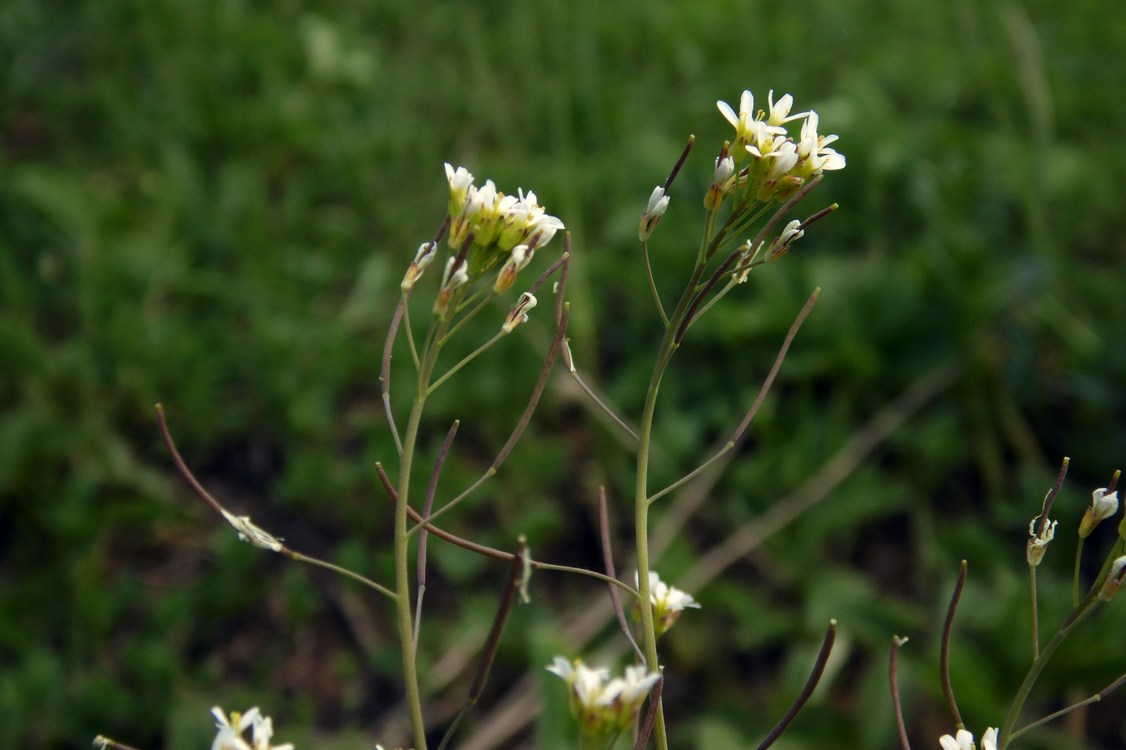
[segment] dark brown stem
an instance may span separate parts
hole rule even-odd
[[[690,135],[688,140],[681,154],[670,173],[663,187],[664,192],[667,194],[673,183],[687,159],[694,145],[695,139],[695,135]]]
[[[437,749],[443,750],[452,738],[463,719],[476,704],[482,693],[498,649],[502,634],[524,571],[524,541],[518,543],[516,551],[512,556],[512,564],[509,577],[506,582],[494,621],[483,648],[479,662],[465,702],[461,710],[454,719]]]
[[[894,712],[901,746],[902,750],[911,750],[910,744],[906,729],[898,683],[898,650],[908,639],[893,636],[889,662],[889,680]]]
[[[616,578],[608,515],[606,494],[605,487],[600,487],[598,499],[598,513],[602,552],[607,575],[612,578]],[[608,585],[610,599],[619,624],[639,660],[644,663],[644,656],[632,633],[622,605],[617,587],[613,585]]]
[[[460,423],[459,420],[455,420],[450,428],[435,462],[429,481],[422,512],[422,516],[428,516],[431,511],[440,475]],[[417,647],[417,642],[421,618],[422,604],[426,588],[427,552],[427,532],[425,528],[420,530],[417,554],[417,588],[416,611],[414,640]]]
[[[173,440],[166,422],[164,411],[161,404],[156,404],[156,409],[158,425],[164,442],[170,454],[174,464],[179,472],[199,498],[221,516],[223,516],[223,507],[202,485],[193,474],[182,458]]]
[[[963,560],[960,567],[960,571],[945,619],[941,643],[940,660],[940,678],[944,695],[955,725],[959,728],[965,728],[957,706],[951,682],[949,666],[949,656],[951,636],[955,614],[967,577],[967,562]]]
[[[831,620],[818,655],[811,673],[804,687],[792,705],[767,736],[758,746],[756,750],[767,750],[788,728],[809,699],[820,681],[835,641],[836,629],[836,620]]]
[[[643,750],[652,732],[660,703],[663,686],[663,673],[651,690],[648,707],[644,721],[641,726],[637,739],[634,746],[634,750]]]

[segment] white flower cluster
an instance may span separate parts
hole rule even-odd
[[[497,190],[492,180],[487,180],[481,188],[474,184],[474,176],[463,167],[454,168],[447,162],[445,168],[451,195],[449,205],[451,223],[448,240],[452,249],[459,251],[471,232],[474,245],[480,248],[495,249],[501,253],[510,253],[515,267],[512,276],[530,261],[535,251],[540,247],[547,244],[564,225],[560,219],[547,213],[538,202],[534,192],[518,189],[517,196],[507,195]]]
[[[977,750],[972,733],[964,729],[959,729],[955,736],[944,735],[938,739],[943,750]],[[997,750],[997,728],[988,728],[982,738],[981,750]]]
[[[623,677],[610,678],[609,670],[604,668],[592,669],[584,665],[581,660],[570,661],[561,656],[557,656],[547,670],[563,679],[571,690],[570,703],[572,712],[578,720],[582,734],[589,738],[606,738],[615,736],[634,721],[646,697],[659,679],[659,673],[651,673],[641,666],[627,666]]]
[[[211,750],[293,750],[294,744],[270,745],[273,734],[272,718],[261,715],[257,706],[243,713],[233,711],[228,715],[217,705],[210,710],[216,721],[217,735],[212,744]],[[251,729],[251,738],[249,743],[243,736],[247,729]]]
[[[709,210],[715,210],[723,196],[736,192],[762,202],[786,199],[813,177],[827,170],[842,170],[846,164],[844,156],[828,146],[839,138],[835,135],[818,134],[819,116],[812,111],[790,115],[793,99],[788,93],[775,102],[771,91],[768,98],[769,110],[755,110],[753,93],[744,90],[738,113],[725,101],[718,101],[717,106],[723,117],[736,129],[736,137],[729,150],[716,159],[716,190],[709,193]],[[786,128],[787,123],[803,120],[799,138],[795,141]],[[734,168],[749,158],[748,166],[736,172]]]

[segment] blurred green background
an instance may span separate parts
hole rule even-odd
[[[912,636],[901,656],[904,703],[916,748],[951,730],[937,682],[937,634],[960,559],[971,571],[957,626],[953,671],[965,721],[978,733],[999,721],[1030,660],[1025,531],[1065,454],[1073,467],[1055,508],[1060,533],[1039,575],[1045,632],[1067,611],[1075,527],[1092,490],[1126,462],[1126,300],[1123,291],[1126,100],[1121,95],[1126,14],[1107,0],[903,2],[405,2],[8,0],[0,11],[0,746],[30,748],[84,747],[99,732],[148,750],[207,747],[210,707],[261,707],[299,748],[352,748],[402,742],[396,637],[384,602],[345,582],[243,545],[175,477],[155,428],[153,404],[163,402],[184,456],[223,502],[304,550],[389,581],[390,507],[373,478],[374,461],[395,465],[375,380],[385,331],[405,264],[442,219],[447,193],[441,162],[461,164],[509,192],[530,187],[575,235],[571,343],[587,378],[636,416],[659,334],[636,247],[638,214],[692,132],[698,141],[651,247],[661,289],[674,296],[696,245],[714,153],[730,132],[713,102],[788,91],[839,140],[849,168],[829,175],[803,212],[837,201],[843,208],[715,309],[684,346],[662,390],[655,487],[693,467],[751,401],[795,313],[815,285],[824,289],[766,405],[725,475],[694,497],[667,500],[657,513],[699,502],[656,566],[670,582],[692,581],[730,535],[781,504],[806,503],[810,510],[692,592],[704,603],[663,640],[670,676],[666,697],[675,746],[725,750],[756,744],[800,687],[830,616],[842,632],[828,680],[779,748],[895,748],[886,677],[891,634]],[[622,565],[627,559],[631,454],[558,373],[525,440],[495,481],[444,523],[453,531],[501,547],[525,533],[539,559],[599,567],[593,500],[600,483],[609,488]],[[606,591],[586,580],[540,573],[533,580],[533,603],[514,612],[486,695],[459,747],[566,747],[570,729],[562,684],[542,670],[556,653],[610,660],[623,640],[604,624],[582,651],[567,634]],[[463,425],[442,482],[451,495],[482,472],[519,414],[550,335],[546,309],[437,396],[425,426],[426,458],[456,417]],[[506,569],[434,542],[422,651],[436,732],[462,699]],[[1122,602],[1115,601],[1059,653],[1025,715],[1031,719],[1086,696],[1126,670]],[[1022,740],[1026,748],[1112,748],[1126,745],[1122,695]],[[1090,576],[1115,538],[1112,523],[1088,540]],[[491,336],[501,305],[464,343]]]

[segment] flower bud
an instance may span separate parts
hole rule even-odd
[[[1106,602],[1111,600],[1117,594],[1123,583],[1123,579],[1126,578],[1126,556],[1122,556],[1117,558],[1113,561],[1106,577],[1097,595],[1100,600]]]
[[[421,277],[424,270],[430,263],[433,259],[435,255],[435,244],[431,242],[425,242],[419,247],[415,257],[408,268],[401,283],[401,290],[408,293]]]
[[[1119,506],[1117,491],[1107,492],[1107,488],[1100,488],[1092,491],[1092,503],[1085,513],[1079,527],[1079,538],[1085,538],[1091,534],[1095,528],[1101,521],[1114,515],[1117,511]]]
[[[641,219],[639,227],[639,241],[646,242],[667,209],[670,197],[665,193],[664,187],[657,186],[652,193],[645,211]]]

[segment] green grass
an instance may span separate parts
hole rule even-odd
[[[216,494],[298,548],[388,578],[391,514],[370,467],[394,456],[378,402],[377,365],[398,281],[417,245],[437,228],[447,200],[442,161],[460,164],[510,190],[529,186],[575,235],[572,346],[588,377],[636,415],[658,333],[640,266],[635,227],[645,201],[693,132],[698,142],[652,245],[660,288],[671,296],[694,250],[714,153],[729,132],[713,101],[775,89],[816,110],[850,162],[814,195],[842,205],[788,256],[730,296],[693,335],[661,391],[658,486],[690,468],[752,398],[792,317],[814,285],[824,290],[740,456],[657,566],[673,583],[736,525],[750,522],[808,479],[873,416],[926,374],[953,363],[962,373],[861,462],[811,513],[695,595],[705,604],[667,637],[670,721],[678,747],[736,748],[757,741],[796,692],[828,617],[841,619],[841,666],[784,747],[892,748],[895,741],[883,670],[891,633],[908,634],[903,686],[917,748],[949,729],[935,677],[940,619],[960,559],[971,565],[953,666],[964,715],[975,731],[998,721],[1029,660],[1023,535],[1064,454],[1073,471],[1057,505],[1061,533],[1041,572],[1046,622],[1062,615],[1076,524],[1090,492],[1126,461],[1126,349],[1122,348],[1126,107],[1115,62],[1126,43],[1126,16],[1095,2],[821,3],[465,3],[39,2],[12,0],[0,8],[0,704],[0,746],[79,747],[101,732],[146,749],[206,746],[209,705],[262,706],[300,747],[354,747],[395,740],[378,732],[399,717],[394,627],[381,602],[314,570],[294,569],[238,543],[176,480],[155,430],[153,404],[163,402],[183,453]],[[453,530],[502,547],[524,532],[543,559],[598,566],[592,499],[605,482],[624,532],[631,465],[627,452],[560,380],[501,477],[448,523]],[[463,425],[443,483],[450,489],[475,479],[508,433],[547,341],[546,313],[436,396],[424,446],[432,453],[453,418]],[[560,686],[540,677],[577,607],[605,593],[584,581],[544,574],[534,580],[532,606],[517,609],[475,727],[522,674],[544,689],[538,746],[556,748],[567,729]],[[434,576],[422,646],[424,667],[486,630],[504,570],[432,542]],[[1126,662],[1117,606],[1061,653],[1033,715],[1111,682]],[[1054,725],[1021,746],[1088,749],[1121,745],[1121,696],[1091,710],[1087,744]],[[461,674],[441,694],[455,700],[470,680]],[[1087,541],[1091,552],[1109,547],[1110,528]]]

